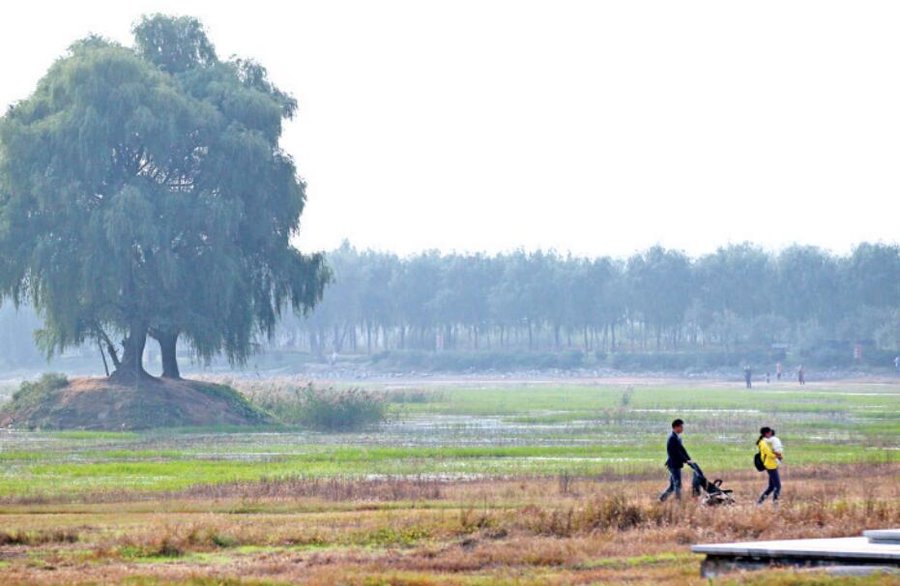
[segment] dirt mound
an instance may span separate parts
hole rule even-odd
[[[230,387],[201,381],[143,378],[136,384],[104,378],[79,378],[69,381],[59,375],[46,375],[37,382],[25,383],[0,413],[0,427],[12,427],[34,429],[72,429],[127,430],[169,427],[239,425],[256,425],[269,423],[268,416],[248,402],[246,398]]]

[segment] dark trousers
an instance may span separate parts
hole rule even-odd
[[[773,498],[773,501],[777,501],[780,495],[781,489],[781,483],[778,469],[768,469],[767,471],[769,480],[767,488],[760,496],[758,502],[761,503],[765,501],[767,497],[771,494]]]
[[[660,502],[665,501],[674,492],[676,499],[681,500],[681,495],[682,485],[681,468],[667,467],[669,474],[669,487],[659,495]]]

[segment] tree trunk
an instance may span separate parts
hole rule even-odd
[[[146,342],[148,328],[146,323],[138,320],[132,323],[127,336],[123,342],[124,349],[122,358],[115,371],[112,375],[113,378],[125,380],[134,380],[151,376],[143,369],[143,354]]]
[[[180,371],[178,366],[176,353],[178,333],[159,332],[154,336],[159,343],[163,371],[161,377],[169,379],[180,379]]]

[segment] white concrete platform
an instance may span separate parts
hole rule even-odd
[[[766,557],[825,556],[836,559],[856,560],[860,558],[894,561],[900,563],[900,542],[870,542],[867,537],[852,537],[848,538],[791,540],[696,545],[691,548],[694,553],[737,556]]]
[[[890,568],[900,568],[900,529],[866,531],[863,537],[848,537],[844,538],[784,540],[695,545],[691,548],[694,553],[707,554],[700,573],[706,578],[737,569],[750,569],[776,565],[802,566],[807,567],[845,565],[850,566],[878,566]]]
[[[900,529],[885,529],[881,530],[868,530],[863,532],[863,534],[871,543],[893,543],[900,544]]]

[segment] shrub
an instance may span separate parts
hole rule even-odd
[[[37,381],[26,381],[22,382],[19,389],[13,394],[11,402],[4,406],[4,410],[20,409],[32,407],[39,405],[45,401],[47,397],[56,391],[68,385],[68,379],[64,374],[56,373],[45,373]]]
[[[622,531],[639,526],[645,519],[644,510],[636,503],[632,502],[622,494],[616,494],[591,502],[581,513],[579,519],[581,530],[612,529]]]
[[[623,531],[639,527],[648,520],[647,512],[638,503],[630,501],[624,494],[615,494],[587,501],[586,506],[563,509],[546,509],[532,505],[520,510],[516,520],[533,534],[564,537],[601,531]]]
[[[20,388],[13,396],[15,400],[25,395],[33,393],[39,393],[50,392],[64,387],[68,385],[68,379],[64,374],[58,373],[45,373],[36,381],[25,381],[21,383]]]
[[[299,425],[322,431],[349,431],[384,422],[387,418],[387,401],[383,395],[357,388],[339,390],[332,387],[321,389],[310,384],[304,387],[298,387],[285,392],[255,398],[259,406],[270,412],[282,423],[290,425]]]

